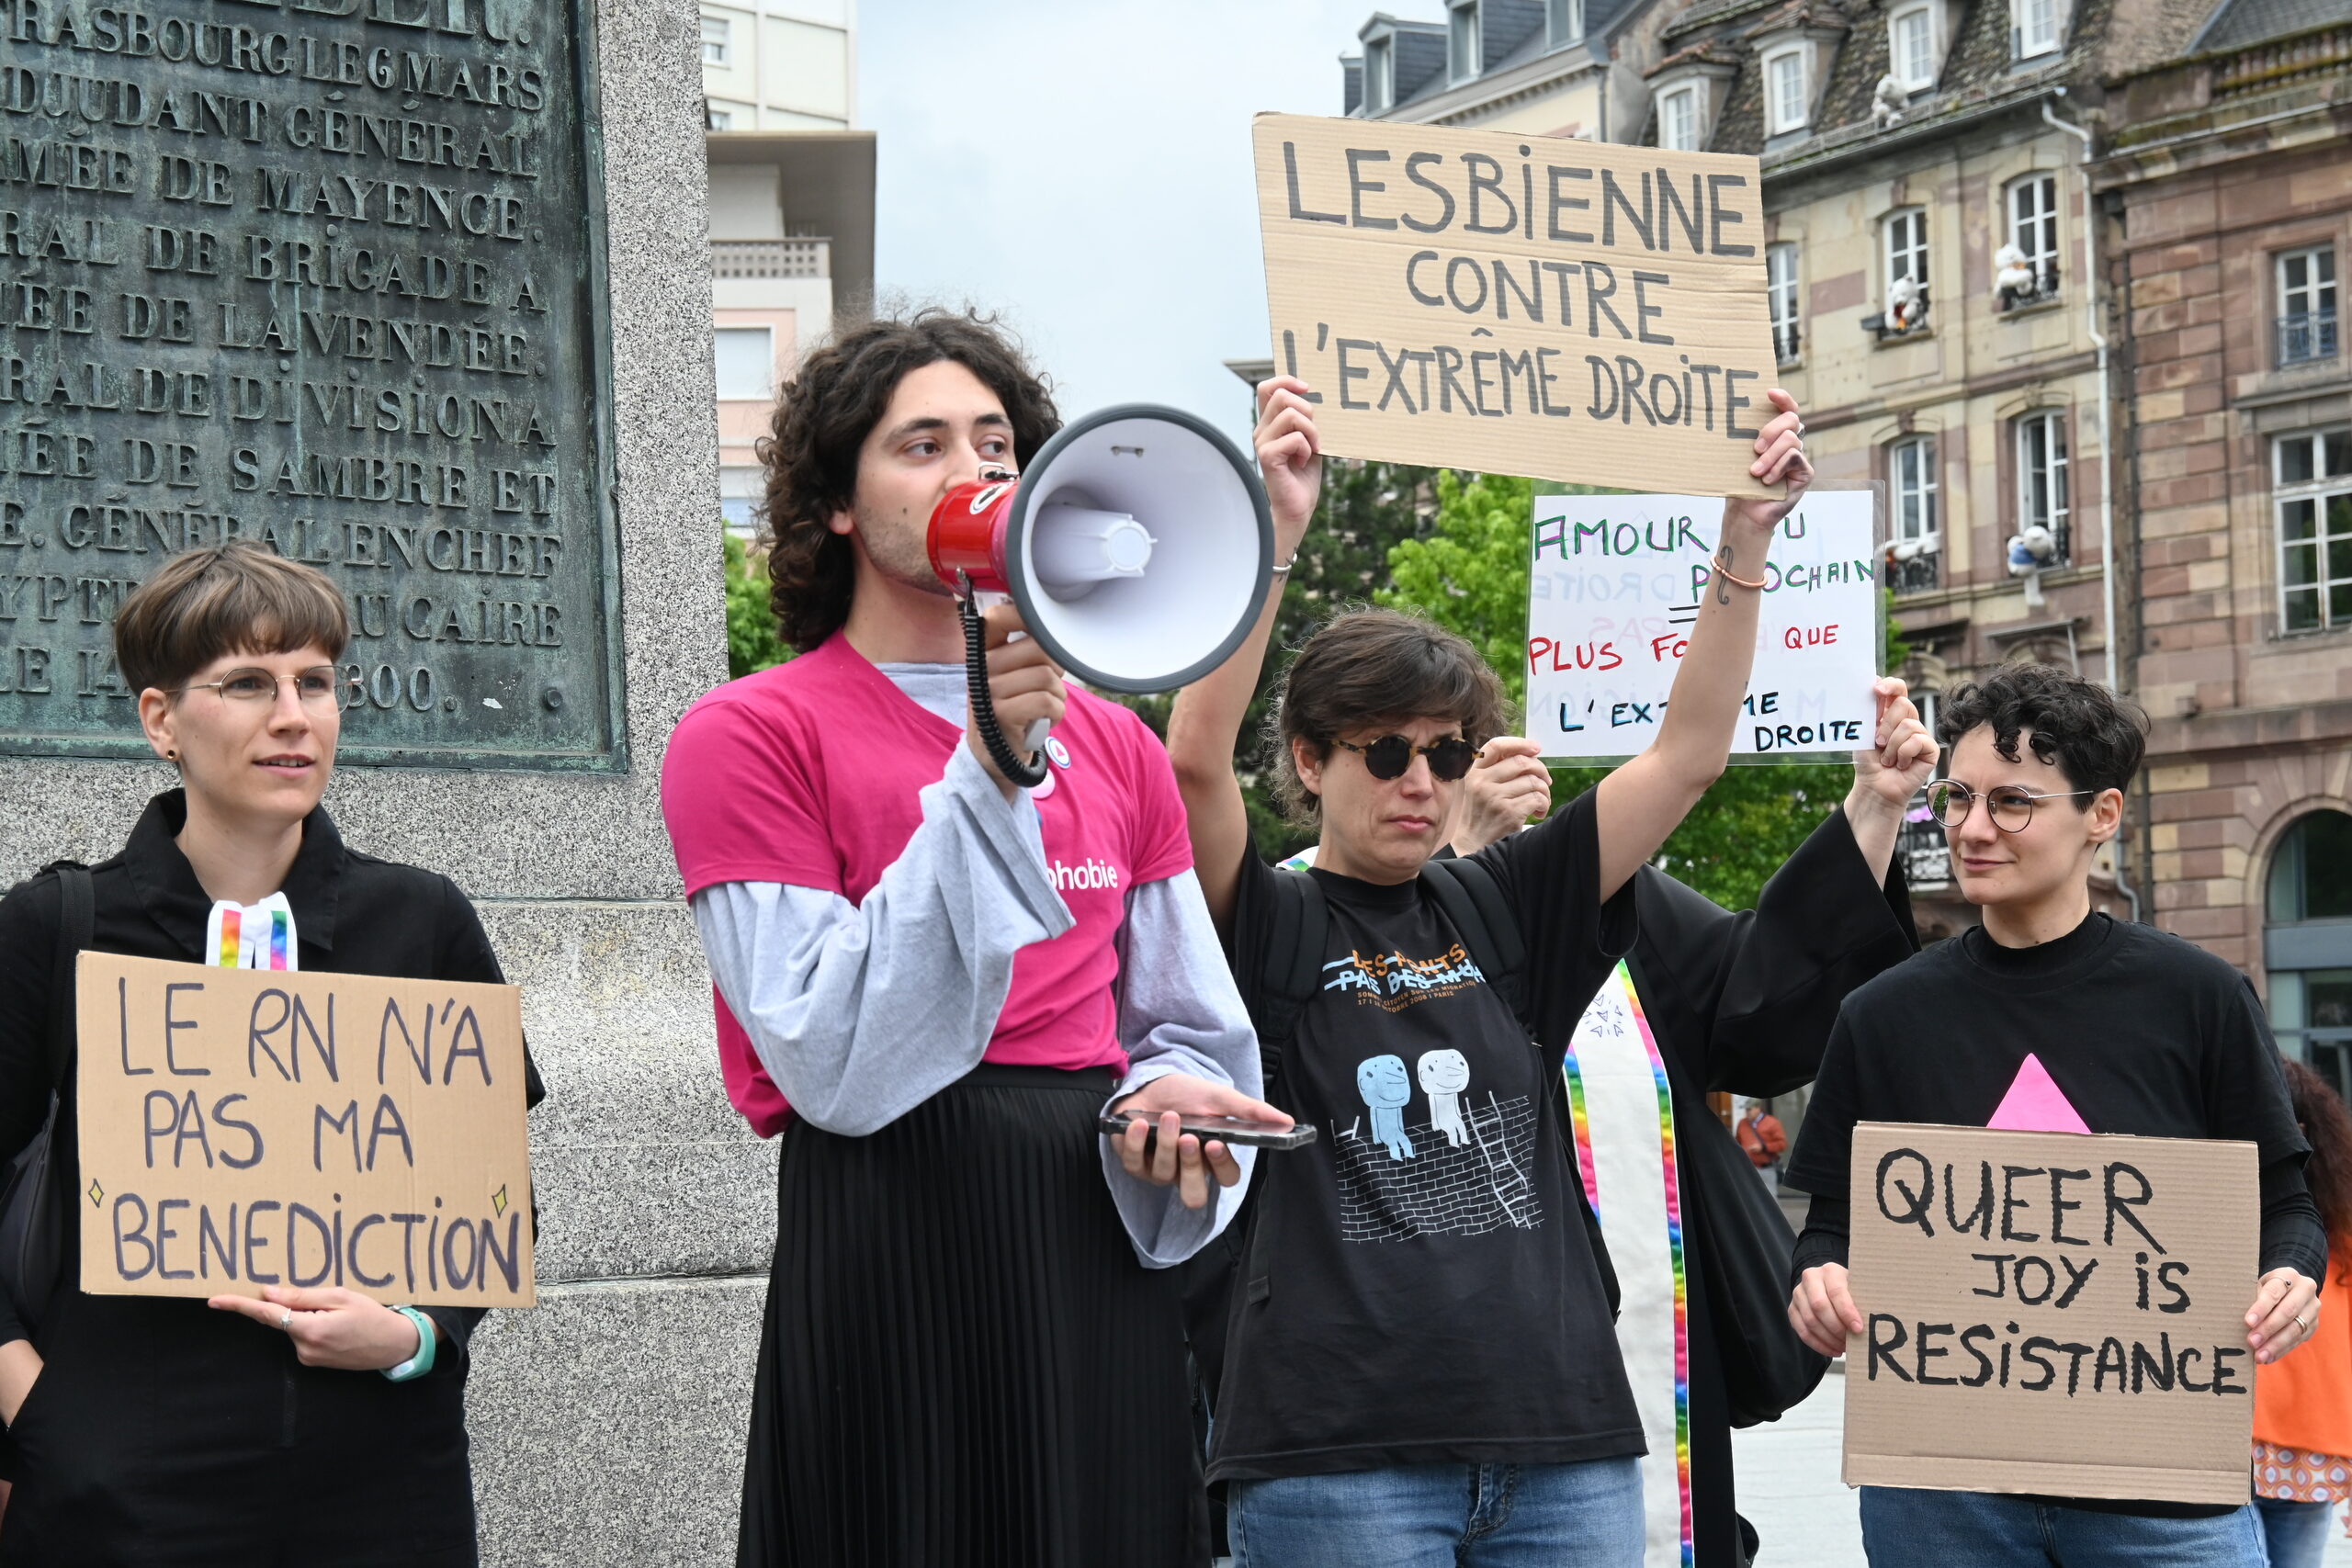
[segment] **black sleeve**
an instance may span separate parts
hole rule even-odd
[[[48,1055],[55,951],[62,908],[57,879],[52,875],[21,883],[0,902],[0,948],[13,956],[0,965],[0,1170],[39,1134],[47,1116],[51,1088]],[[6,1291],[0,1291],[0,1344],[30,1337]]]
[[[1679,998],[1675,1011],[1689,1026],[1667,1032],[1685,1072],[1707,1089],[1765,1098],[1799,1087],[1815,1077],[1840,1004],[1849,991],[1917,950],[1906,887],[1897,863],[1883,884],[1874,885],[1841,809],[1833,811],[1765,885],[1755,910],[1734,914],[1653,867],[1640,873],[1641,937],[1634,960],[1651,993]]]
[[[1834,1195],[1818,1194],[1812,1197],[1803,1231],[1795,1245],[1789,1283],[1792,1292],[1806,1269],[1826,1264],[1848,1265],[1850,1224],[1849,1199],[1844,1192]]]
[[[2274,1161],[2265,1165],[2260,1172],[2261,1216],[2258,1273],[2267,1273],[2278,1268],[2290,1267],[2311,1280],[2324,1282],[2328,1252],[2326,1233],[2315,1202],[2308,1190],[2301,1157]]]
[[[2295,1118],[2278,1050],[2264,1012],[2249,980],[2233,971],[2226,971],[2230,993],[2221,1005],[2219,1021],[2208,1030],[2201,1073],[2209,1138],[2254,1142],[2265,1167],[2291,1158],[2298,1166],[2311,1151]]]
[[[1842,1201],[1848,1193],[1852,1131],[1860,1118],[1854,1022],[1850,1007],[1841,1007],[1829,1038],[1796,1141],[1784,1166],[1781,1180],[1788,1186],[1819,1196],[1835,1196]]]
[[[1543,1041],[1566,1041],[1616,962],[1633,949],[1641,931],[1634,878],[1603,905],[1599,896],[1600,864],[1596,792],[1589,790],[1536,827],[1507,836],[1471,857],[1487,867],[1518,921],[1528,956],[1523,981],[1527,1017]]]

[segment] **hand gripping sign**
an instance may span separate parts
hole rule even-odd
[[[536,1303],[519,991],[514,987],[323,973],[225,969],[85,952],[79,960],[78,1111],[82,1289],[96,1294],[257,1295],[265,1285],[343,1286],[388,1303],[515,1307]]]
[[[1778,495],[1747,474],[1777,366],[1770,338],[1759,165],[1755,158],[1363,120],[1261,114],[1253,130],[1275,368],[1311,384],[1323,450],[1338,455],[1642,489],[1697,489],[1723,495]]]

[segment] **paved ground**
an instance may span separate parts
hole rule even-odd
[[[1763,1544],[1758,1568],[1865,1568],[1857,1515],[1857,1494],[1839,1482],[1844,1381],[1833,1372],[1813,1397],[1779,1421],[1734,1434],[1740,1510],[1758,1527]],[[2352,1540],[2340,1533],[2332,1536],[2326,1568],[2352,1568]]]

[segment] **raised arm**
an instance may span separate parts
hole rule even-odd
[[[1725,766],[1734,725],[1748,682],[1758,630],[1760,588],[1761,581],[1775,525],[1794,508],[1814,476],[1801,445],[1803,424],[1793,398],[1777,388],[1767,395],[1781,412],[1760,430],[1750,474],[1767,483],[1786,482],[1780,500],[1727,499],[1713,576],[1701,595],[1701,609],[1656,738],[1645,751],[1611,773],[1598,787],[1600,898],[1612,897],[1656,852]]]
[[[1168,750],[1188,820],[1194,866],[1210,914],[1220,934],[1228,932],[1235,905],[1240,860],[1248,837],[1248,814],[1233,765],[1234,748],[1256,689],[1284,591],[1287,569],[1306,530],[1319,495],[1323,465],[1306,385],[1295,378],[1280,376],[1259,385],[1255,446],[1272,514],[1276,573],[1251,633],[1224,664],[1179,693],[1168,725]]]

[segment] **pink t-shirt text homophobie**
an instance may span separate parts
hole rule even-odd
[[[765,882],[820,889],[861,904],[922,822],[919,791],[940,779],[963,732],[915,703],[838,634],[809,654],[712,690],[689,708],[672,737],[662,770],[662,807],[687,896],[726,882]],[[1166,754],[1149,729],[1131,711],[1072,687],[1065,719],[1054,728],[1047,784],[1035,791],[1048,871],[1076,925],[1059,937],[1022,949],[984,1060],[1071,1068],[1127,1066],[1115,1032],[1116,940],[1128,889],[1191,869],[1185,818]],[[790,1109],[723,998],[716,998],[720,1058],[730,1100],[762,1136],[775,1135],[787,1122]]]

